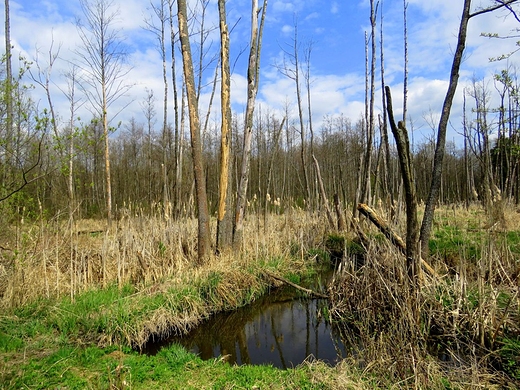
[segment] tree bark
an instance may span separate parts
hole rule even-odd
[[[229,163],[231,132],[231,111],[230,88],[229,42],[229,33],[226,18],[225,0],[218,0],[221,41],[221,138],[219,192],[219,198],[217,218],[217,227],[216,248],[218,252],[225,250],[231,246],[232,242],[232,220],[231,213],[228,212],[229,204],[229,178],[230,170]]]
[[[429,254],[429,242],[431,234],[434,213],[440,190],[443,166],[443,161],[445,153],[446,134],[452,105],[458,82],[460,69],[466,42],[467,28],[470,17],[471,0],[465,0],[459,29],[457,44],[451,70],[449,85],[443,105],[440,119],[438,127],[437,140],[434,158],[434,163],[430,188],[429,195],[426,202],[425,209],[420,231],[421,254],[423,258],[428,258]]]
[[[248,82],[245,121],[243,154],[237,198],[233,234],[233,242],[236,247],[242,243],[243,223],[247,201],[247,193],[249,174],[253,119],[254,109],[259,83],[259,76],[261,45],[267,4],[267,0],[264,0],[262,9],[258,10],[258,0],[252,0],[251,27],[251,33],[250,48],[247,78]],[[258,14],[261,11],[262,15],[259,30],[258,23]]]
[[[187,11],[186,0],[177,0],[178,10],[178,23],[183,63],[184,77],[187,95],[190,124],[191,146],[198,213],[198,261],[200,265],[209,257],[211,248],[209,221],[209,214],[207,202],[206,185],[203,165],[202,148],[200,134],[200,124],[197,95],[194,78],[193,66],[187,21]]]
[[[418,241],[417,201],[416,196],[415,183],[413,173],[413,164],[408,135],[404,123],[400,120],[396,126],[393,111],[392,100],[390,88],[386,85],[385,89],[387,101],[387,108],[390,126],[396,142],[400,165],[405,191],[407,222],[406,251],[408,275],[413,286],[416,283],[419,270]]]

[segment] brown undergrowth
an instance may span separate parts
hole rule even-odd
[[[410,287],[403,255],[367,224],[363,228],[370,233],[371,239],[365,249],[365,265],[355,269],[353,259],[345,258],[330,287],[331,303],[331,317],[339,323],[356,359],[356,364],[378,379],[378,387],[428,388],[454,388],[516,388],[520,386],[518,374],[519,362],[511,355],[504,354],[504,345],[512,340],[516,346],[520,335],[520,317],[518,268],[520,263],[520,253],[516,247],[520,219],[514,210],[507,214],[501,225],[490,224],[486,215],[477,209],[467,210],[453,207],[438,211],[435,223],[436,235],[432,241],[432,256],[429,260],[435,265],[439,277],[425,277],[418,290]],[[447,266],[446,258],[457,259]]]
[[[323,221],[300,210],[290,210],[283,215],[250,216],[246,224],[242,248],[213,257],[202,266],[196,266],[196,244],[197,224],[195,220],[174,221],[159,215],[150,217],[138,212],[130,212],[108,230],[101,221],[77,221],[72,225],[58,219],[14,226],[16,239],[11,242],[3,242],[0,263],[0,309],[11,310],[41,299],[64,303],[52,307],[49,321],[59,330],[70,329],[88,342],[94,336],[99,345],[124,344],[141,347],[151,338],[186,332],[212,313],[245,305],[262,295],[277,282],[265,275],[264,270],[287,276],[301,274],[313,260],[306,253],[324,236]]]

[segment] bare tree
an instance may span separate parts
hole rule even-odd
[[[198,212],[198,259],[199,263],[203,262],[209,257],[211,248],[209,221],[209,214],[207,200],[205,176],[203,166],[202,148],[200,134],[200,122],[198,108],[197,92],[196,92],[192,58],[189,35],[186,0],[177,0],[178,12],[178,23],[183,63],[185,85],[187,93],[188,107],[190,122],[191,146]]]
[[[374,7],[374,0],[370,0],[370,12],[371,34],[370,38],[371,44],[371,50],[370,71],[366,73],[370,75],[370,86],[366,86],[370,89],[365,92],[370,95],[367,108],[368,112],[365,119],[366,121],[366,146],[364,159],[362,169],[362,185],[360,201],[370,203],[371,195],[371,180],[370,180],[372,164],[372,156],[374,135],[375,131],[374,118],[375,81],[376,59],[376,46],[375,37],[376,23],[377,5]]]
[[[229,211],[229,177],[230,169],[229,164],[231,133],[231,111],[230,88],[229,40],[229,32],[227,24],[226,15],[225,0],[218,0],[219,15],[221,42],[221,52],[220,56],[221,70],[221,138],[220,161],[219,192],[217,223],[217,236],[216,243],[217,251],[221,251],[231,246],[232,242],[232,215]]]
[[[6,99],[6,129],[7,137],[11,137],[13,130],[13,91],[12,93],[13,86],[12,63],[10,31],[10,13],[9,0],[5,0],[5,39],[6,73],[5,91]]]
[[[80,0],[85,20],[78,19],[76,23],[82,44],[76,51],[79,58],[79,66],[83,73],[83,81],[80,85],[87,97],[94,111],[101,121],[103,129],[106,188],[106,211],[107,221],[110,227],[112,217],[112,199],[109,144],[109,127],[108,110],[111,105],[125,94],[131,86],[127,82],[125,77],[130,69],[125,68],[127,55],[120,32],[115,26],[117,22],[118,10],[113,10],[114,4],[112,0]]]
[[[320,167],[318,160],[315,155],[314,150],[314,133],[312,119],[311,92],[310,61],[312,50],[312,42],[310,42],[305,50],[305,56],[306,68],[304,72],[304,76],[307,93],[307,102],[309,130],[311,139],[310,146],[311,154],[315,168],[320,194],[325,212],[331,228],[334,230],[335,226],[324,185]]]
[[[388,200],[390,206],[393,205],[393,191],[392,187],[389,183],[390,177],[389,173],[390,169],[390,152],[387,121],[386,110],[386,98],[384,93],[382,93],[382,107],[383,115],[379,119],[381,137],[380,156],[384,155],[383,161],[384,163],[384,167],[382,176],[383,188],[383,194]],[[380,56],[381,78],[381,83],[382,91],[386,90],[385,89],[384,54],[383,16],[383,11],[381,8],[380,25]]]
[[[303,110],[300,76],[300,63],[299,59],[300,45],[298,39],[298,26],[295,20],[294,27],[294,35],[292,41],[291,51],[285,51],[284,61],[283,65],[278,67],[282,74],[295,82],[296,94],[301,145],[300,146],[300,158],[302,166],[304,185],[304,191],[309,205],[312,204],[312,199],[307,166],[306,135],[306,131]]]
[[[166,45],[166,28],[169,14],[167,12],[167,0],[160,0],[159,4],[154,4],[151,0],[150,4],[152,11],[159,21],[157,26],[153,20],[154,19],[145,20],[146,28],[156,36],[157,40],[159,53],[162,61],[163,91],[163,106],[162,137],[162,148],[163,146],[162,162],[163,170],[166,171],[166,166],[168,162],[168,156],[167,152],[168,148],[169,133],[168,120],[168,89],[167,68]],[[163,174],[163,204],[164,212],[167,213],[167,205],[169,201],[168,190],[168,184],[167,175]]]
[[[140,103],[143,114],[146,120],[147,136],[147,169],[148,171],[146,175],[147,179],[147,191],[148,205],[151,206],[153,200],[153,184],[156,180],[153,174],[153,143],[152,141],[154,137],[154,125],[156,121],[155,101],[156,101],[153,91],[146,88],[146,98]],[[168,199],[163,193],[163,202]],[[165,207],[167,203],[163,203],[163,207]],[[164,163],[164,156],[163,158],[163,165]],[[164,134],[164,127],[163,132]]]
[[[267,0],[263,0],[263,5],[261,9],[258,8],[258,0],[252,0],[251,19],[251,30],[250,49],[247,76],[248,83],[243,148],[243,155],[239,183],[234,224],[233,240],[235,245],[242,243],[243,223],[245,212],[246,200],[249,176],[250,158],[252,136],[254,108],[259,85],[259,80],[260,58],[262,37],[267,5]],[[261,11],[260,28],[258,25],[258,15]]]
[[[418,229],[416,192],[412,156],[408,134],[403,121],[395,122],[390,87],[385,87],[388,117],[391,129],[396,141],[401,171],[405,190],[407,223],[406,249],[407,265],[407,269],[410,282],[413,285],[418,282],[417,277],[420,270],[420,260],[418,244]]]
[[[58,123],[53,104],[50,87],[52,70],[55,62],[59,55],[61,45],[58,45],[57,51],[53,51],[54,43],[54,38],[52,38],[48,52],[47,66],[43,67],[39,57],[39,51],[36,49],[36,57],[34,61],[37,71],[37,73],[33,73],[29,68],[29,72],[33,81],[43,88],[45,92],[51,116],[51,125],[58,144],[60,154],[61,152],[61,140],[58,131]]]
[[[69,218],[72,223],[75,208],[74,179],[73,169],[74,167],[75,139],[76,131],[75,129],[76,111],[86,102],[76,95],[76,90],[78,79],[78,69],[76,66],[72,65],[71,69],[65,74],[67,81],[67,90],[62,92],[69,102],[70,115],[69,120],[69,124],[70,130],[68,142],[68,182],[69,212]]]
[[[466,41],[468,23],[472,17],[491,12],[504,7],[509,9],[513,3],[517,3],[518,0],[495,0],[493,5],[471,12],[471,0],[465,0],[460,23],[457,43],[452,64],[449,84],[443,105],[438,126],[437,137],[431,184],[420,231],[421,251],[424,259],[427,257],[429,250],[428,244],[430,239],[434,213],[441,187],[443,163],[445,153],[446,135],[452,105],[458,83],[460,66],[462,62]]]
[[[184,150],[182,146],[184,133],[183,132],[184,126],[179,121],[181,115],[179,112],[179,105],[176,69],[176,49],[175,51],[176,41],[177,29],[174,25],[174,6],[175,0],[168,0],[169,8],[170,36],[171,66],[171,72],[173,91],[174,125],[174,157],[175,179],[175,187],[174,202],[175,216],[179,216],[181,208],[182,171],[183,151]],[[181,95],[181,100],[184,101],[184,89],[182,89]],[[184,105],[182,107],[182,115],[183,113]]]

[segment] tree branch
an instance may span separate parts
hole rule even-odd
[[[27,170],[22,170],[22,176],[23,182],[15,189],[6,195],[0,198],[0,202],[4,201],[23,189],[24,187],[33,182],[36,181],[45,176],[45,174],[36,177],[31,179],[27,179],[27,174],[33,170],[40,164],[41,156],[41,149],[43,141],[44,136],[42,136],[39,142],[38,149],[38,157],[36,162]]]
[[[520,22],[519,18],[515,12],[510,6],[512,4],[518,2],[518,0],[494,0],[498,3],[497,5],[482,9],[474,12],[469,15],[469,18],[491,12],[504,7],[508,9],[514,16],[516,20]]]

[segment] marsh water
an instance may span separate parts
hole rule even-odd
[[[323,309],[327,304],[326,300],[303,298],[298,298],[294,288],[284,287],[275,290],[268,295],[247,306],[230,312],[216,314],[183,337],[174,337],[146,346],[145,353],[156,353],[162,346],[172,343],[179,343],[189,350],[197,354],[203,359],[221,357],[232,364],[269,364],[281,368],[289,368],[297,365],[308,359],[318,359],[333,365],[347,354],[338,333],[326,322],[321,314]]]

